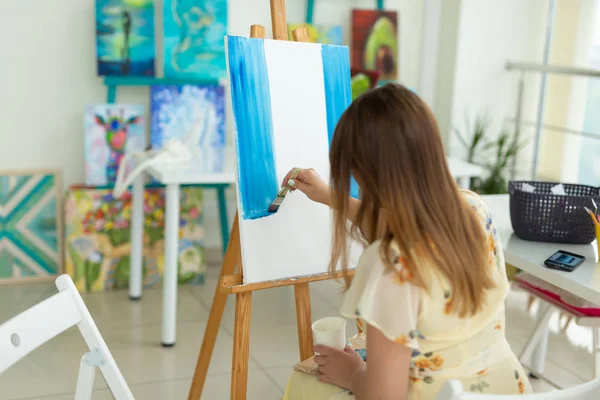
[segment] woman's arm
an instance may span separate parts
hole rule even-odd
[[[372,400],[403,400],[408,398],[408,380],[411,351],[408,347],[396,343],[388,339],[375,327],[367,325],[368,357],[367,368],[356,373],[352,380],[350,389],[354,394],[357,400],[367,399]]]
[[[357,400],[406,400],[408,393],[408,379],[411,350],[407,347],[389,340],[375,327],[367,325],[368,362],[363,362],[359,355],[348,346],[342,351],[325,346],[317,345],[314,350],[320,354],[314,357],[314,361],[319,365],[320,374],[318,378],[321,382],[334,384],[338,386],[352,391]]]
[[[318,174],[314,169],[302,169],[296,178],[290,181],[290,178],[292,176],[293,170],[288,173],[282,182],[282,186],[288,185],[294,189],[302,191],[310,200],[332,207],[331,195],[331,191],[329,186]],[[361,201],[350,196],[348,204],[349,210],[348,217],[351,222],[355,222],[361,202]]]

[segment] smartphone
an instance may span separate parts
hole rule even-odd
[[[549,268],[562,270],[563,271],[571,272],[581,264],[582,264],[586,257],[580,255],[560,250],[555,253],[544,262],[545,266]]]

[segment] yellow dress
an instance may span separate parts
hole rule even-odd
[[[491,394],[508,394],[531,393],[530,384],[521,366],[505,339],[505,316],[504,301],[509,289],[500,239],[488,209],[479,196],[465,190],[464,195],[480,218],[487,233],[489,248],[489,268],[493,269],[496,287],[486,292],[485,308],[475,316],[461,319],[452,311],[452,294],[444,278],[431,279],[430,291],[425,291],[412,284],[410,274],[402,265],[403,258],[399,255],[395,266],[398,272],[387,270],[380,259],[378,241],[368,247],[362,255],[352,284],[345,296],[341,312],[345,317],[355,318],[360,325],[369,324],[377,328],[387,337],[412,349],[409,390],[409,399],[434,399],[447,379],[459,379],[467,391]],[[294,371],[289,381],[283,400],[355,399],[350,392],[335,386],[318,382],[314,376]],[[367,364],[368,360],[368,341],[367,337]]]

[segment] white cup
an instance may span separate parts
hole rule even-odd
[[[345,330],[346,326],[346,320],[340,317],[328,317],[317,320],[312,324],[312,328],[314,339],[314,345],[325,345],[338,350],[344,350],[346,343],[346,334]]]

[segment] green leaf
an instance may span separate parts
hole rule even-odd
[[[473,392],[475,392],[477,389],[477,385],[473,384],[470,387],[470,391]]]
[[[433,352],[430,352],[422,354],[424,355],[424,357],[428,358],[432,356],[433,354]]]
[[[433,377],[429,376],[425,376],[423,380],[426,384],[430,384],[434,382],[434,381]]]
[[[491,386],[485,381],[481,381],[481,383],[480,384],[482,388],[488,388]]]

